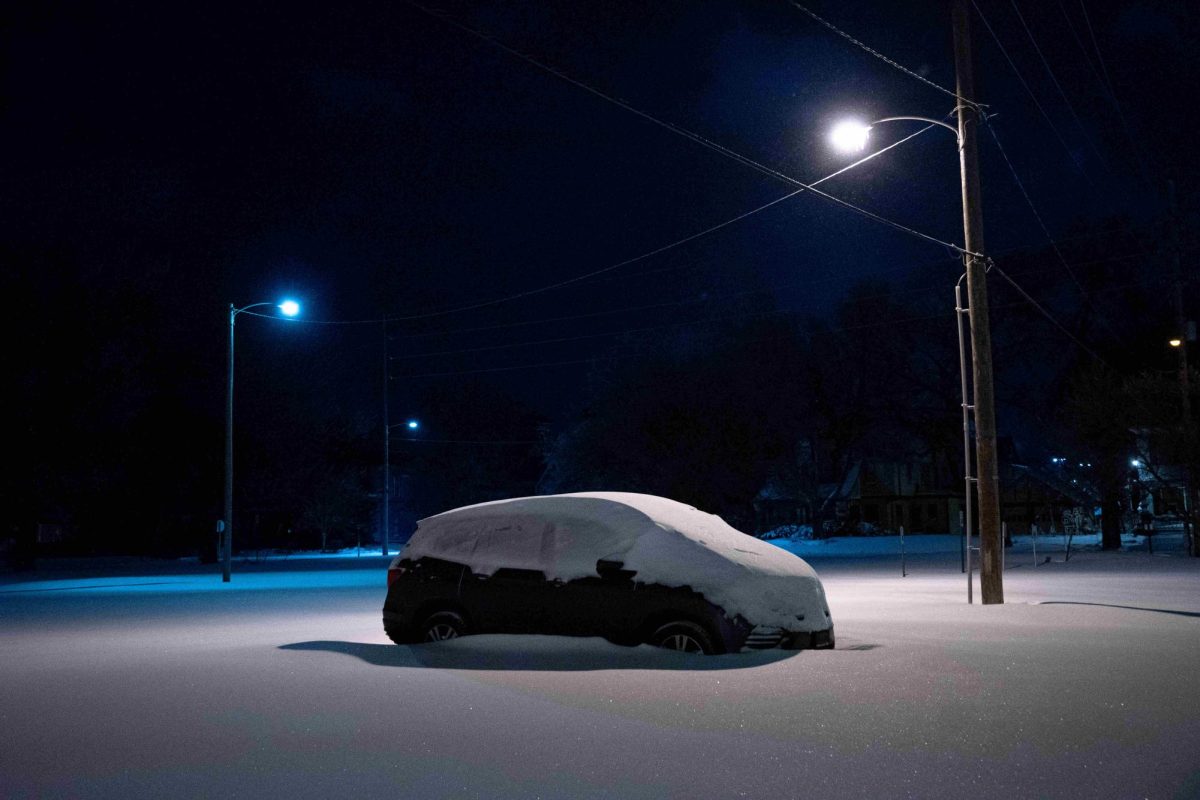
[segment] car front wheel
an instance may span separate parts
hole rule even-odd
[[[712,654],[716,652],[712,638],[702,626],[689,621],[677,621],[662,625],[656,629],[649,639],[649,643],[654,646],[681,652],[704,654]]]
[[[433,614],[427,618],[421,626],[419,641],[426,642],[435,642],[458,638],[468,633],[468,627],[465,620],[460,614],[450,611],[444,611]]]

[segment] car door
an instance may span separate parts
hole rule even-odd
[[[621,562],[602,560],[597,563],[598,577],[586,577],[552,586],[551,596],[553,601],[548,608],[554,632],[567,635],[600,636],[622,639],[631,632],[639,616],[636,611],[638,603],[633,571],[625,570]]]
[[[501,567],[489,575],[473,574],[464,580],[462,595],[463,601],[480,632],[526,633],[552,633],[547,623],[551,588],[543,572],[537,570]]]

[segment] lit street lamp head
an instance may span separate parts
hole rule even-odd
[[[290,300],[286,300],[278,305],[279,310],[284,316],[291,317],[295,317],[300,312],[300,306],[296,301]]]
[[[871,126],[857,121],[844,121],[834,127],[830,136],[830,140],[836,149],[842,152],[849,153],[861,152],[866,147]]]
[[[418,420],[412,419],[407,421],[406,426],[409,430],[416,430],[420,427]]]
[[[1174,338],[1169,340],[1168,344],[1172,347],[1175,348],[1182,346],[1182,340],[1178,338]]]

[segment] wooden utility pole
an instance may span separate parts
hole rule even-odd
[[[964,228],[964,241],[973,371],[977,469],[976,474],[981,561],[980,573],[981,599],[984,604],[1003,604],[1003,544],[1001,538],[992,362],[986,279],[986,261],[977,255],[984,252],[981,199],[979,182],[977,138],[981,110],[960,100],[957,110]],[[952,9],[956,74],[956,92],[960,98],[975,102],[970,31],[970,0],[954,0]]]

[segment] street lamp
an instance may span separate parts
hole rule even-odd
[[[865,148],[873,126],[898,121],[917,121],[947,129],[955,135],[959,154],[964,232],[963,252],[967,285],[973,371],[974,402],[968,405],[965,372],[963,378],[964,446],[969,443],[967,412],[975,412],[976,475],[964,475],[968,532],[970,524],[971,482],[975,483],[979,506],[982,603],[1003,603],[1002,543],[1000,526],[999,494],[990,334],[984,260],[980,255],[984,249],[975,126],[982,111],[969,100],[974,95],[969,48],[968,16],[965,3],[960,0],[954,4],[956,70],[958,75],[957,97],[967,99],[956,107],[957,127],[936,119],[910,116],[887,117],[868,124],[851,120],[840,123],[831,130],[831,143],[842,152],[858,152]],[[970,539],[968,535],[963,559],[968,581],[968,602],[972,599],[972,581],[969,565]],[[969,447],[965,447],[969,474]],[[963,350],[960,326],[960,356]]]
[[[830,134],[830,141],[837,150],[846,153],[855,153],[863,151],[867,146],[871,129],[876,126],[884,123],[898,121],[916,121],[939,126],[951,131],[957,138],[959,134],[956,128],[942,121],[924,117],[914,116],[895,116],[880,119],[868,124],[862,123],[856,120],[847,120],[835,125]]]
[[[254,308],[275,305],[283,317],[292,318],[299,314],[300,306],[296,301],[288,299],[278,304],[267,302],[257,303],[238,308],[232,303],[229,308],[229,326],[227,372],[224,508],[224,516],[219,527],[221,535],[222,582],[229,582],[231,578],[231,561],[233,498],[233,402],[234,380],[234,336],[236,315]]]
[[[385,418],[384,428],[385,432],[384,486],[384,499],[383,530],[381,538],[381,552],[384,556],[388,555],[388,538],[390,531],[390,433],[393,428],[403,427],[413,432],[420,428],[420,422],[415,419],[409,419],[405,422],[388,425]]]

